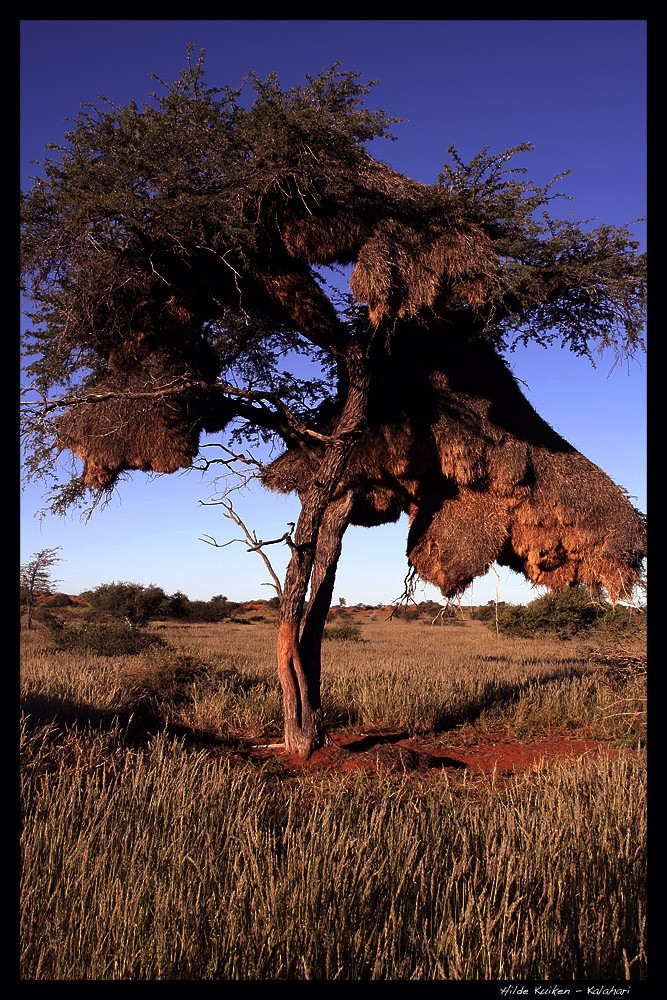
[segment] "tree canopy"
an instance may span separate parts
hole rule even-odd
[[[610,345],[621,354],[640,348],[644,316],[645,261],[628,227],[590,226],[550,216],[555,180],[542,187],[524,178],[525,168],[511,165],[528,143],[495,155],[485,149],[468,164],[453,149],[435,185],[415,184],[372,159],[365,149],[369,140],[387,136],[396,119],[364,107],[372,84],[336,65],[284,92],[274,74],[262,80],[251,74],[238,89],[206,85],[202,53],[173,84],[165,84],[143,104],[82,106],[64,141],[43,164],[44,173],[22,197],[22,266],[32,325],[26,339],[27,379],[34,392],[26,411],[31,473],[48,469],[58,448],[55,414],[101,385],[109,394],[140,390],[122,377],[162,355],[143,391],[175,397],[199,383],[199,428],[216,430],[235,416],[246,432],[308,440],[317,404],[340,395],[345,378],[339,359],[353,341],[367,346],[377,333],[377,319],[386,327],[399,316],[444,316],[470,326],[499,345],[531,339],[546,343],[558,338],[581,356]],[[357,300],[333,301],[325,295],[318,265],[355,263],[352,284]],[[318,363],[317,377],[305,378],[281,360],[303,354]],[[108,482],[69,483],[56,506]],[[446,228],[448,245],[432,250]]]

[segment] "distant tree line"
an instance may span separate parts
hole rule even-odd
[[[225,595],[215,595],[209,600],[190,600],[181,590],[169,595],[160,587],[152,584],[148,586],[129,582],[114,582],[101,585],[80,595],[81,599],[94,611],[103,616],[124,620],[133,626],[142,626],[153,620],[175,620],[183,622],[217,622],[233,618],[247,607],[247,603],[230,601]],[[270,607],[278,603],[274,600],[254,603],[262,603]]]
[[[506,635],[525,638],[536,638],[543,635],[566,639],[601,628],[635,632],[638,624],[637,618],[645,619],[646,612],[593,600],[584,587],[568,587],[558,593],[544,595],[526,605],[490,601],[485,606],[468,609],[466,616]],[[134,628],[144,627],[149,621],[176,621],[184,623],[212,623],[226,621],[248,621],[247,611],[276,613],[279,609],[279,598],[236,603],[220,593],[207,600],[191,600],[181,590],[169,595],[160,586],[126,582],[103,583],[79,595],[78,602],[86,605],[86,617],[93,616],[96,622],[121,622]],[[337,607],[331,609],[329,617],[338,624],[328,626],[326,638],[359,638],[359,615],[380,614],[405,622],[446,622],[461,619],[461,609],[454,605],[444,606],[434,601],[393,606],[360,604],[350,606],[342,597]],[[54,591],[50,570],[57,558],[55,550],[45,550],[21,568],[21,603],[26,606],[31,618],[36,601],[43,602],[41,618],[50,611],[73,603],[69,596]]]

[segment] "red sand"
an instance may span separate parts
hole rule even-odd
[[[533,767],[543,760],[573,760],[601,753],[614,754],[618,751],[597,740],[577,738],[556,734],[524,741],[497,734],[476,735],[476,743],[455,742],[450,746],[431,739],[411,739],[400,733],[383,732],[359,734],[332,732],[334,744],[317,751],[307,761],[294,754],[286,754],[280,745],[270,744],[251,745],[243,756],[258,761],[278,760],[295,771],[334,771],[343,773],[359,769],[372,773],[384,767],[396,771],[413,771],[478,776],[495,772],[499,776],[512,776]]]

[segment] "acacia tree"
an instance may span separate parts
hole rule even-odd
[[[524,541],[512,510],[534,502],[553,462],[574,449],[547,432],[516,387],[498,352],[514,341],[559,339],[580,356],[610,345],[623,355],[640,349],[644,311],[644,260],[627,227],[590,227],[550,216],[554,182],[540,188],[507,163],[529,145],[463,162],[453,147],[437,184],[417,184],[370,157],[366,144],[389,133],[395,120],[363,103],[372,85],[337,65],[287,91],[275,77],[248,77],[239,89],[210,87],[204,82],[203,53],[194,65],[188,50],[188,68],[144,104],[84,106],[22,201],[22,273],[32,306],[25,419],[28,476],[47,475],[63,447],[83,459],[83,468],[48,494],[49,508],[58,513],[92,493],[98,502],[127,470],[170,472],[190,466],[199,452],[201,432],[225,434],[226,460],[247,459],[246,444],[281,442],[286,454],[260,471],[267,486],[297,492],[302,506],[296,527],[282,537],[292,552],[280,593],[278,671],[283,690],[286,747],[307,756],[326,739],[320,700],[320,647],[344,531],[350,523],[377,524],[410,513],[409,559],[418,572],[452,593],[497,556],[536,579],[541,572],[556,587],[579,578],[612,587],[617,571],[624,585],[633,583],[644,551],[643,533],[623,506],[623,537],[603,566],[561,532],[556,543]],[[470,517],[482,525],[477,563],[446,577],[428,566],[452,561],[430,529],[443,521],[456,525],[462,543]],[[326,286],[321,267],[354,264],[349,295],[336,297]],[[511,413],[522,413],[530,432],[492,416],[498,391]],[[453,439],[468,468],[446,462],[447,442]],[[604,486],[607,506],[629,504]],[[303,376],[304,360],[315,363],[316,376]],[[417,414],[427,396],[432,413]]]
[[[34,554],[33,558],[20,567],[20,584],[21,596],[25,601],[27,613],[27,628],[31,630],[33,609],[38,596],[50,594],[54,585],[57,581],[52,577],[52,567],[62,559],[56,553],[60,551],[59,547],[43,549]]]

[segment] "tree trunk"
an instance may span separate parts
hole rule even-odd
[[[279,677],[283,693],[285,750],[307,758],[327,740],[320,699],[321,640],[333,590],[336,568],[352,505],[351,493],[332,501],[348,460],[363,429],[366,411],[368,384],[363,359],[358,355],[347,360],[350,377],[346,402],[336,430],[335,440],[328,447],[319,468],[302,500],[302,507],[292,543],[292,556],[287,569],[280,609],[277,656]],[[311,597],[304,617],[305,601],[311,583]]]
[[[348,525],[354,497],[351,491],[327,509],[320,530],[312,574],[309,600],[305,613],[300,643],[301,657],[308,665],[307,673],[310,699],[315,708],[321,708],[320,684],[321,668],[321,645],[327,617],[331,605],[337,568],[341,553],[343,537]]]
[[[319,531],[312,571],[310,599],[303,620],[303,628],[299,636],[299,622],[280,622],[278,646],[278,667],[284,698],[285,745],[287,750],[307,757],[316,749],[324,745],[328,738],[323,718],[320,687],[321,671],[321,646],[324,628],[332,597],[336,571],[341,552],[343,535],[348,525],[353,496],[348,494],[325,511]]]
[[[303,628],[299,636],[299,623],[294,621],[279,623],[278,666],[284,701],[284,729],[286,750],[306,757],[329,741],[323,717],[320,686],[321,672],[321,646],[326,619],[331,603],[337,566],[341,553],[343,536],[348,525],[353,498],[350,493],[326,509],[319,531],[316,551],[312,569],[310,597],[303,619]]]
[[[324,745],[326,735],[320,705],[315,706],[311,701],[312,676],[309,680],[308,663],[304,664],[301,658],[298,622],[281,622],[279,626],[278,645],[278,671],[283,693],[284,729],[285,751],[308,758],[314,750]]]

